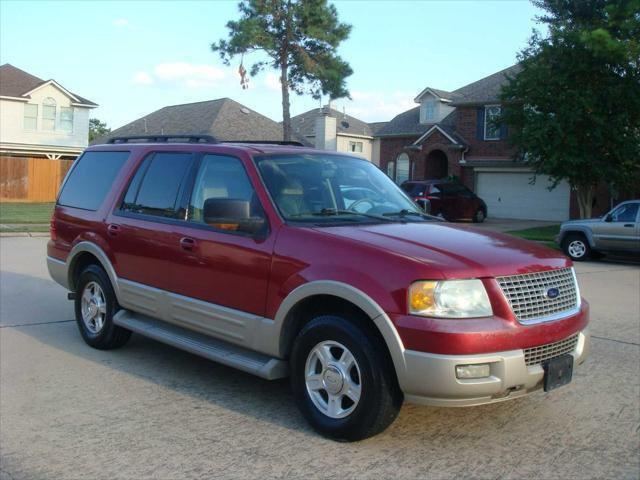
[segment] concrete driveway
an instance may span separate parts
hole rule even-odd
[[[639,478],[640,474],[640,271],[638,267],[601,262],[576,265],[583,294],[591,303],[593,341],[590,359],[576,371],[573,383],[548,395],[541,393],[505,403],[464,409],[453,409],[404,406],[397,421],[385,433],[363,442],[347,444],[328,441],[311,431],[293,404],[286,381],[267,382],[135,335],[125,348],[107,352],[90,349],[82,341],[73,322],[72,302],[67,301],[65,291],[48,279],[44,262],[45,238],[1,238],[0,243],[0,479],[105,479],[246,478],[392,478]]]

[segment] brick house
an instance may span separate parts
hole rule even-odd
[[[532,185],[533,171],[515,158],[507,142],[508,128],[496,124],[490,120],[500,115],[501,109],[498,98],[502,85],[519,71],[519,66],[515,65],[451,92],[427,87],[414,99],[418,106],[400,114],[379,130],[376,135],[380,142],[380,167],[399,184],[406,180],[435,179],[454,176],[484,199],[488,206],[488,216],[495,218],[514,218],[562,221],[578,216],[577,206],[568,184],[564,181],[551,191],[548,177],[539,174]],[[611,207],[606,188],[598,196],[593,214],[602,214]]]

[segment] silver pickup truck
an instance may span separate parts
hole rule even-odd
[[[580,261],[603,254],[612,253],[635,255],[640,254],[640,200],[630,200],[618,205],[603,217],[592,219],[565,221],[561,226],[560,232],[556,239],[566,255],[575,261]]]

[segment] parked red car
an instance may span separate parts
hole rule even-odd
[[[395,418],[403,401],[440,406],[470,406],[516,398],[542,388],[547,392],[571,381],[573,368],[585,360],[588,350],[588,305],[580,296],[571,261],[555,250],[502,234],[477,231],[437,221],[422,212],[377,166],[356,157],[290,145],[221,143],[204,136],[159,137],[123,138],[88,148],[74,164],[62,185],[53,216],[47,261],[50,275],[70,292],[80,333],[87,344],[100,350],[124,346],[133,331],[269,380],[289,376],[295,400],[312,427],[333,438],[355,440],[381,433]]]
[[[430,206],[430,213],[448,220],[471,220],[475,223],[482,223],[487,216],[487,207],[485,202],[465,186],[455,182],[439,180],[426,180],[424,181],[407,181],[402,183],[401,187],[417,204],[423,204],[426,200]]]

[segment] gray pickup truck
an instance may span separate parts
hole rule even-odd
[[[640,254],[640,200],[631,200],[619,204],[608,213],[600,218],[568,221],[563,223],[556,240],[568,257],[575,261],[580,261],[603,254],[612,253],[635,255]]]

